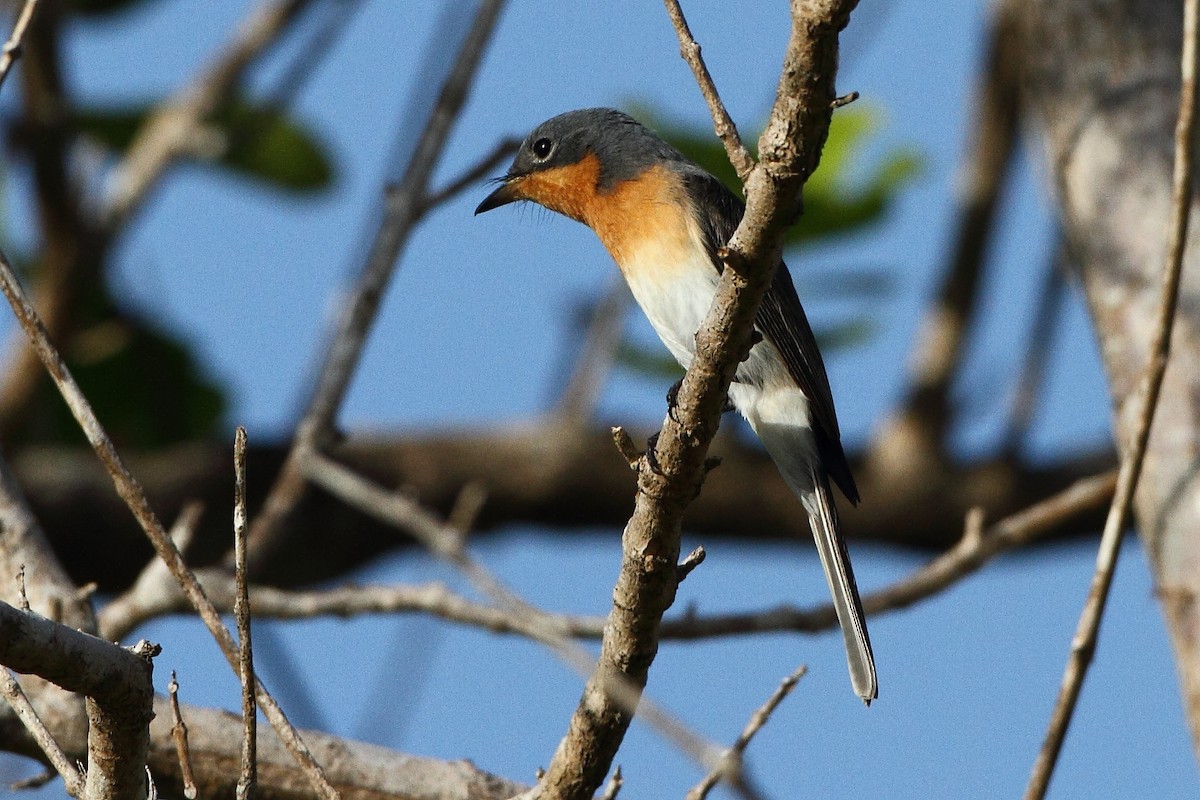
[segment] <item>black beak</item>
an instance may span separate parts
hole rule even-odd
[[[512,179],[502,178],[502,184],[485,198],[474,211],[476,215],[522,199],[517,191],[516,184]]]

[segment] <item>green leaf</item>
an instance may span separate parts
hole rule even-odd
[[[860,179],[851,180],[848,173],[859,166],[865,146],[881,126],[881,114],[872,107],[861,103],[839,110],[833,116],[820,167],[805,185],[805,213],[786,235],[784,246],[861,229],[881,219],[897,196],[920,172],[924,160],[913,147],[898,147],[887,153]],[[732,188],[740,184],[721,144],[710,131],[699,132],[656,121],[650,115],[641,110],[637,116],[644,119],[681,152]],[[742,138],[752,144],[758,138],[756,134]]]
[[[224,138],[225,148],[214,162],[226,169],[264,182],[277,188],[300,192],[317,191],[329,187],[333,174],[332,162],[316,136],[278,110],[235,100],[221,108],[208,122]],[[126,151],[155,106],[148,104],[123,108],[82,109],[76,113],[75,122],[78,129],[115,153]]]
[[[331,161],[320,142],[299,123],[289,119],[281,111],[239,103],[229,105],[217,114],[215,121],[229,137],[230,146],[220,161],[224,166],[281,187],[296,191],[313,191],[327,188],[332,180],[333,170]]]

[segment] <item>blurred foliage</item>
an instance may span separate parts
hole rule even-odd
[[[216,430],[225,409],[224,392],[199,364],[188,341],[154,321],[122,310],[113,300],[107,282],[98,275],[85,276],[74,292],[71,329],[60,345],[65,362],[110,435],[119,446],[148,450],[208,437]],[[48,381],[41,384],[10,444],[47,443],[87,444],[85,438],[60,395]]]
[[[872,135],[878,134],[882,126],[882,113],[862,101],[834,112],[819,168],[806,184],[804,213],[798,223],[790,229],[784,240],[785,247],[827,236],[853,233],[881,220],[897,196],[920,172],[924,160],[914,148],[905,146],[892,149],[871,165],[863,165],[863,153]],[[698,131],[660,122],[645,113],[637,113],[664,138],[688,157],[740,194],[740,183],[721,143],[710,130]],[[754,144],[759,136],[742,136],[755,156]]]
[[[215,163],[234,172],[259,180],[273,187],[293,191],[315,191],[328,188],[333,178],[333,165],[322,144],[299,123],[288,118],[282,110],[255,105],[242,99],[236,99],[221,108],[208,120],[211,130],[219,136],[223,145]],[[85,108],[75,111],[74,122],[77,129],[109,149],[121,153],[127,149],[155,107],[153,103],[123,108]]]

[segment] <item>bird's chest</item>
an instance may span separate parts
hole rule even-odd
[[[658,246],[642,248],[619,264],[635,299],[658,335],[679,363],[686,368],[690,365],[695,349],[695,335],[711,308],[719,276],[705,253],[697,248]]]

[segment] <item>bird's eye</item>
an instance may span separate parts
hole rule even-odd
[[[553,147],[551,140],[547,138],[540,138],[533,143],[531,150],[537,158],[542,159],[546,158],[550,153]]]

